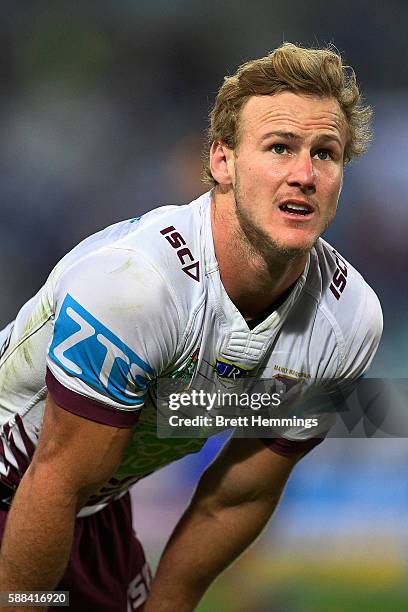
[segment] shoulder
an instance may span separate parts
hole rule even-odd
[[[70,288],[74,287],[94,302],[99,299],[118,299],[134,303],[143,298],[143,304],[154,302],[163,304],[164,297],[180,303],[184,291],[192,293],[202,280],[203,274],[203,220],[206,208],[209,204],[209,194],[205,195],[188,205],[176,206],[164,206],[151,211],[140,217],[115,224],[87,238],[64,257],[57,265],[51,274],[48,283],[49,291],[55,295],[60,295]]]
[[[320,307],[337,322],[341,329],[350,331],[350,327],[360,325],[374,332],[380,327],[382,330],[382,312],[380,303],[377,295],[360,273],[338,251],[321,238],[316,246],[316,252],[321,282],[321,288]]]
[[[210,204],[210,194],[207,193],[187,205],[173,206],[166,206],[152,211],[141,217],[134,232],[121,242],[121,247],[135,248],[139,251],[147,254],[151,262],[161,269],[168,279],[177,283],[179,287],[193,288],[203,280],[203,262],[205,243],[207,239],[206,222]]]
[[[47,289],[55,318],[53,339],[49,351],[50,359],[60,367],[64,367],[64,352],[69,343],[78,345],[78,367],[68,367],[69,373],[83,369],[81,362],[86,362],[88,353],[105,355],[107,344],[113,351],[120,352],[129,363],[140,361],[151,375],[164,371],[175,358],[183,343],[190,315],[201,291],[200,265],[201,257],[201,228],[202,204],[200,200],[185,206],[172,206],[159,208],[137,219],[121,222],[88,238],[69,253],[57,266],[49,278]]]
[[[331,334],[337,349],[339,370],[342,376],[353,375],[357,362],[365,370],[373,358],[381,337],[383,325],[382,309],[377,296],[373,290],[358,271],[335,249],[335,248],[320,238],[312,254],[306,291],[316,300],[319,325],[325,328]]]

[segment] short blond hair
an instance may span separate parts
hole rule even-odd
[[[285,91],[334,98],[338,101],[348,125],[348,138],[345,149],[344,158],[345,164],[365,152],[372,138],[371,127],[372,110],[368,105],[364,105],[354,71],[351,67],[343,65],[342,58],[339,52],[331,47],[320,49],[303,48],[291,43],[285,43],[264,57],[248,61],[240,66],[234,75],[225,77],[223,83],[218,92],[214,106],[210,113],[210,123],[207,135],[207,142],[203,157],[203,180],[213,185],[217,184],[211,173],[210,165],[209,150],[213,142],[221,141],[234,150],[239,142],[239,121],[242,108],[250,97],[260,95],[271,95]]]

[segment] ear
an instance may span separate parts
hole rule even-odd
[[[212,143],[210,151],[210,164],[211,172],[214,178],[220,185],[229,186],[235,182],[235,165],[233,151],[224,143],[219,141]]]

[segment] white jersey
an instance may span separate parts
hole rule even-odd
[[[13,492],[32,458],[41,426],[47,389],[59,406],[82,417],[117,427],[134,428],[133,438],[115,474],[100,494],[91,499],[81,515],[94,512],[129,488],[132,483],[176,459],[200,449],[206,439],[158,439],[156,435],[156,409],[152,387],[157,379],[187,371],[204,388],[213,388],[214,381],[235,372],[255,372],[258,378],[271,378],[280,374],[317,381],[327,378],[357,378],[367,370],[378,345],[382,328],[381,309],[376,296],[358,272],[321,238],[311,252],[306,268],[283,303],[252,330],[230,299],[221,282],[212,237],[210,214],[211,194],[207,193],[188,205],[160,207],[138,218],[115,224],[83,241],[59,262],[38,294],[23,306],[16,318],[0,335],[0,482]],[[311,428],[287,427],[282,440],[271,441],[272,448],[281,452],[286,442],[307,445],[321,435],[326,423]]]

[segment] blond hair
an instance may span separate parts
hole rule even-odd
[[[285,43],[266,56],[246,62],[239,67],[234,75],[225,77],[223,83],[218,92],[214,106],[210,113],[210,123],[207,135],[207,145],[203,157],[203,180],[213,185],[217,184],[211,173],[210,167],[209,150],[213,142],[221,141],[234,150],[239,142],[239,121],[242,108],[250,97],[260,95],[271,95],[285,91],[334,98],[338,101],[348,125],[348,137],[344,154],[345,163],[365,152],[372,138],[371,127],[372,109],[363,103],[361,93],[358,87],[354,70],[350,67],[343,65],[339,52],[333,48],[315,49],[303,48],[291,43]]]

